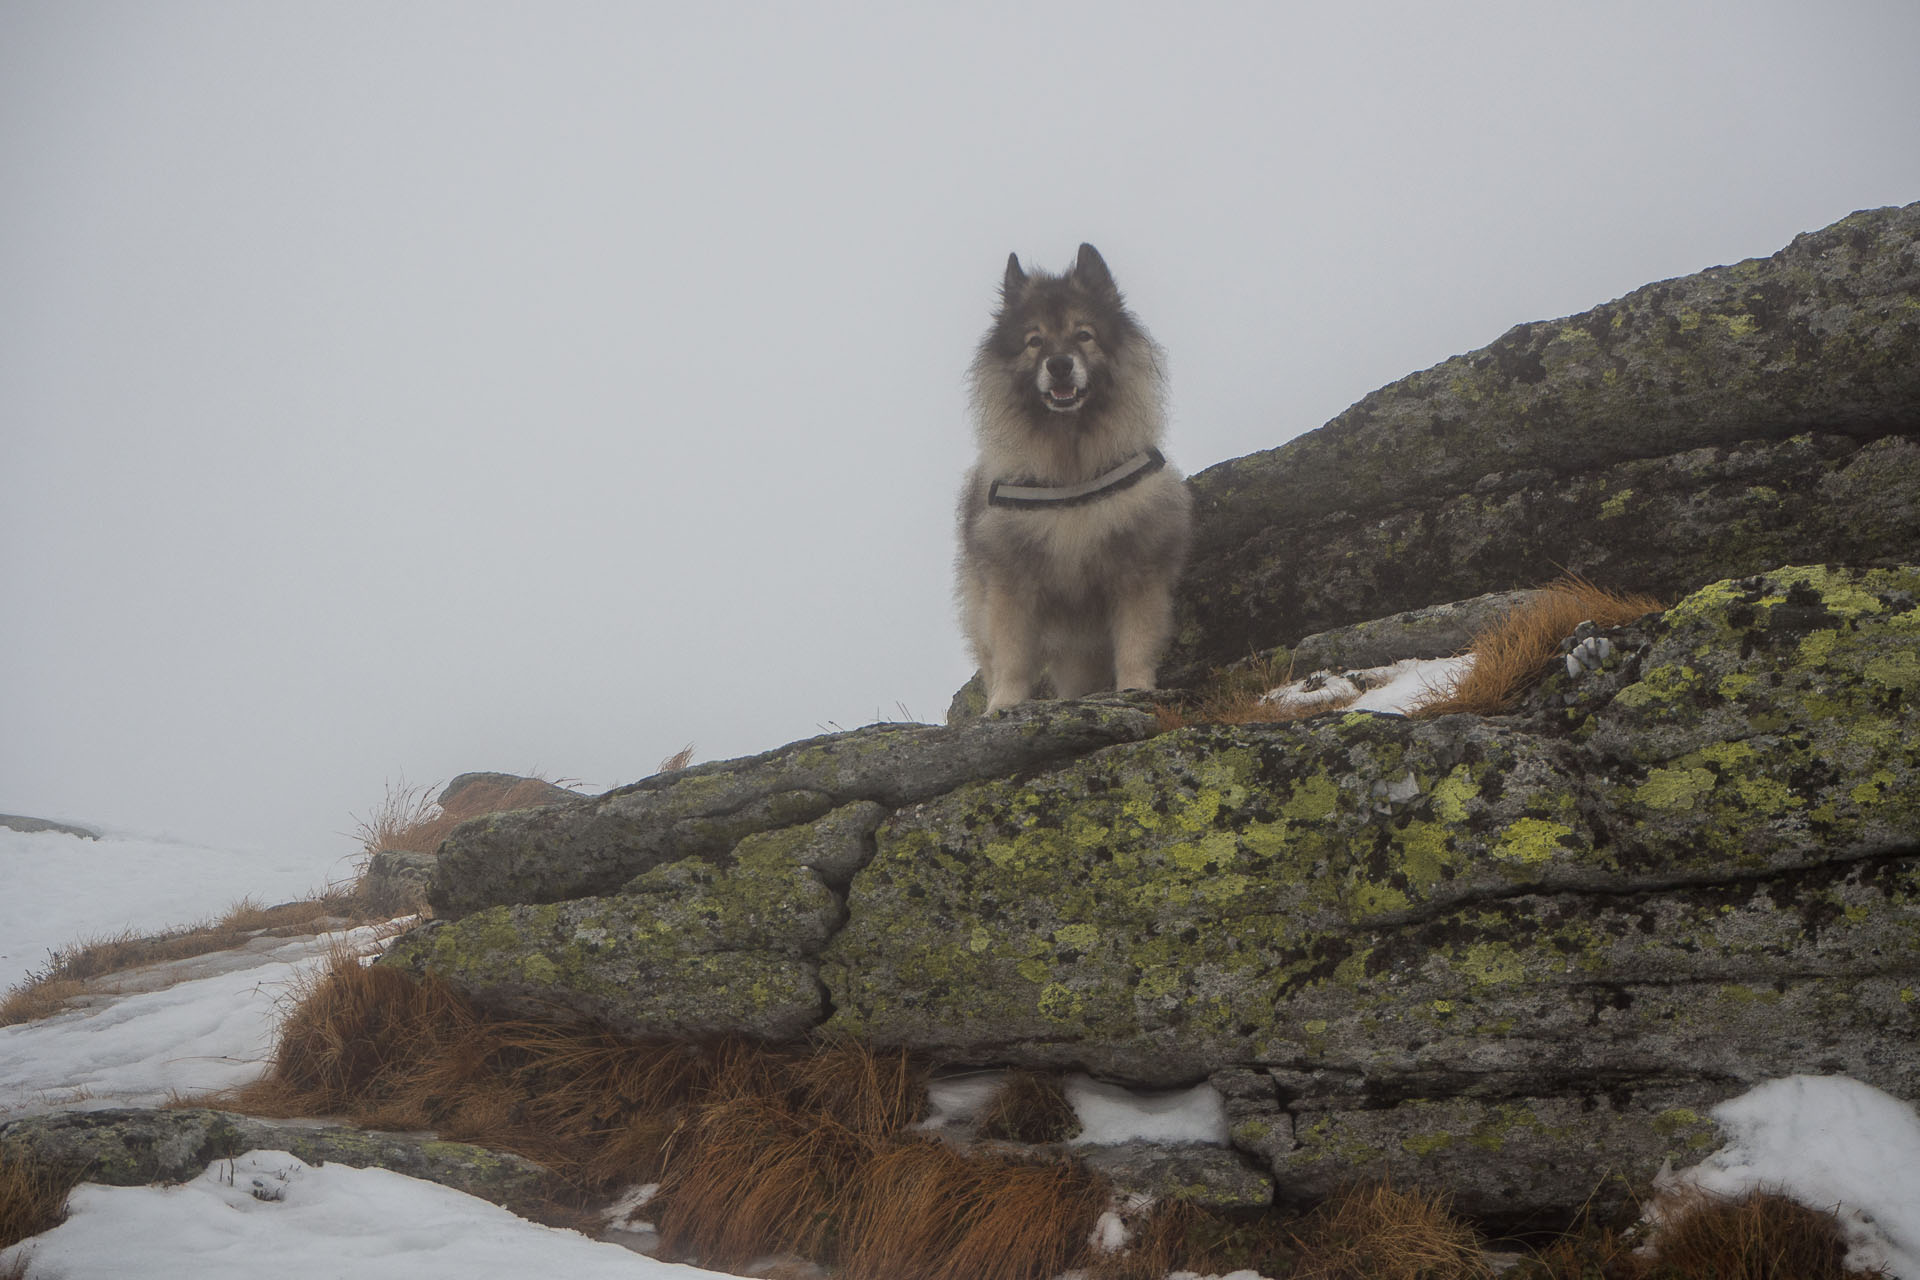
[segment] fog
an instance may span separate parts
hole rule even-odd
[[[689,742],[699,760],[738,755],[878,718],[938,719],[970,669],[951,603],[951,503],[970,454],[963,377],[1011,249],[1030,264],[1063,269],[1082,239],[1098,244],[1138,314],[1171,355],[1170,457],[1189,473],[1311,430],[1375,387],[1492,340],[1512,324],[1580,311],[1650,281],[1772,251],[1856,209],[1920,200],[1920,5],[1882,3],[1044,6],[101,2],[7,0],[0,26],[0,810],[334,859],[388,787],[476,769],[535,770],[597,790],[641,777]]]

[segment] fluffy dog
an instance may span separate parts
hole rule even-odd
[[[1091,244],[1081,244],[1075,264],[1063,275],[1023,271],[1016,255],[1009,254],[999,308],[971,366],[971,398],[980,460],[968,475],[959,505],[958,591],[966,631],[985,680],[990,713],[1028,699],[1044,675],[1058,697],[1073,698],[1104,688],[1153,689],[1157,664],[1172,632],[1171,593],[1190,542],[1191,500],[1184,483],[1158,450],[1165,424],[1163,354],[1128,309],[1104,260]]]

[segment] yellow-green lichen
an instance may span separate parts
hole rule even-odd
[[[1650,770],[1645,781],[1632,792],[1633,799],[1649,808],[1667,810],[1693,808],[1701,796],[1712,789],[1716,778],[1711,771],[1702,767],[1689,768],[1657,768]]]
[[[1549,861],[1574,839],[1575,833],[1570,825],[1525,816],[1510,824],[1501,835],[1493,850],[1493,856],[1504,861],[1535,865]]]

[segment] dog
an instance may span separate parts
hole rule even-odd
[[[1007,259],[999,307],[971,366],[971,405],[980,457],[966,479],[959,505],[958,593],[964,628],[985,681],[989,714],[1031,698],[1044,676],[1057,697],[1074,698],[1105,689],[1154,689],[1157,663],[1173,632],[1172,592],[1191,541],[1191,498],[1180,476],[1160,453],[1165,413],[1164,354],[1127,307],[1105,262],[1091,244],[1081,244],[1074,265],[1062,275],[1024,271],[1015,253]]]

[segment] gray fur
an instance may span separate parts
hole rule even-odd
[[[1028,699],[1043,676],[1063,698],[1107,688],[1154,688],[1155,667],[1172,634],[1171,594],[1190,542],[1191,500],[1178,472],[1167,467],[1126,488],[1081,505],[1054,509],[1011,509],[987,504],[994,480],[1051,486],[1084,483],[1162,440],[1165,396],[1164,355],[1127,309],[1104,261],[1091,245],[1082,244],[1075,265],[1062,275],[1024,271],[1015,255],[1009,255],[999,308],[972,365],[972,407],[980,457],[959,498],[958,590],[964,626],[986,682],[989,712]]]

